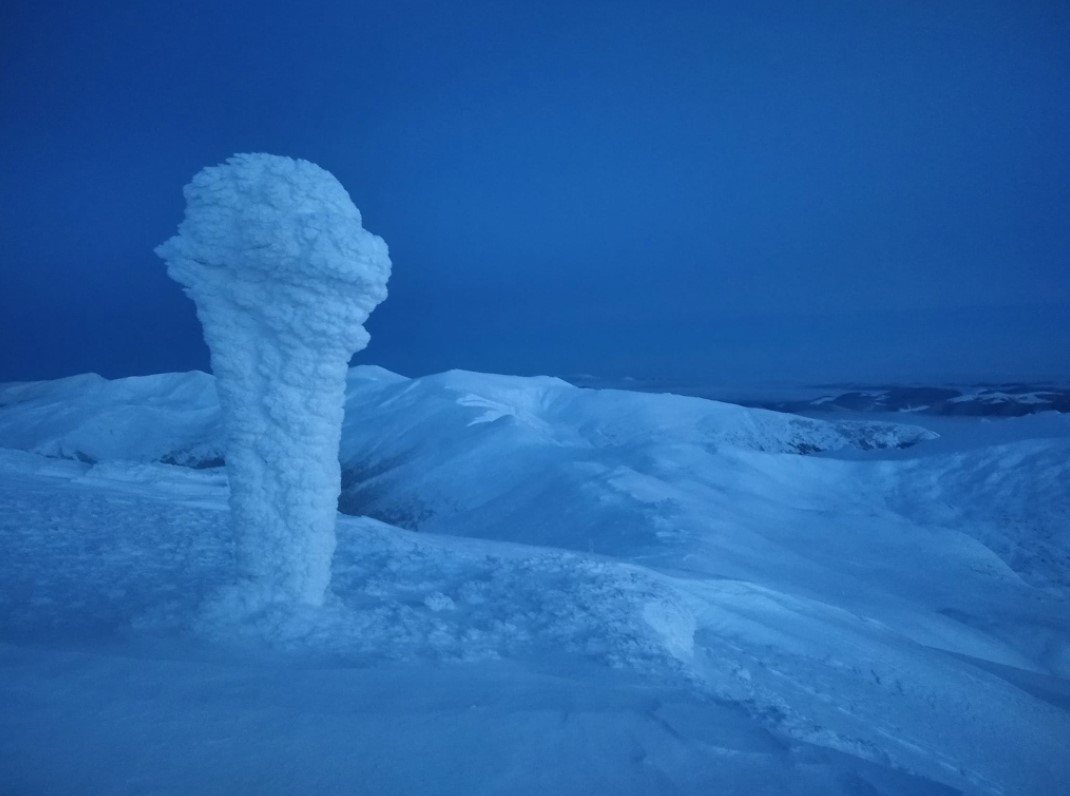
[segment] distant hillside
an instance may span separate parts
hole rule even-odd
[[[1070,389],[1045,385],[1013,384],[979,385],[964,387],[936,387],[926,386],[830,387],[827,395],[811,399],[776,401],[756,401],[753,405],[789,412],[836,411],[912,412],[946,416],[984,416],[1015,417],[1049,411],[1070,412]]]
[[[913,385],[847,383],[798,386],[767,386],[755,387],[709,384],[700,382],[632,379],[606,379],[586,375],[566,377],[569,382],[578,386],[600,389],[612,388],[651,393],[673,393],[792,413],[831,412],[906,412],[940,416],[1015,417],[1051,411],[1070,414],[1070,386],[1051,382],[1037,383],[1018,382],[947,385]]]

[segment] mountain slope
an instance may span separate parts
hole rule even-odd
[[[1063,752],[1070,735],[1070,623],[1068,613],[1070,434],[951,449],[927,430],[884,423],[832,424],[694,399],[578,389],[553,379],[525,379],[456,372],[411,380],[374,368],[351,371],[343,446],[343,508],[362,517],[341,517],[330,601],[322,610],[248,606],[232,591],[225,473],[207,465],[221,450],[209,376],[185,374],[110,382],[87,378],[0,389],[0,662],[5,697],[0,768],[29,792],[286,792],[296,787],[341,794],[356,780],[379,792],[656,793],[1051,793],[1070,776]],[[178,762],[174,749],[205,762],[195,770]],[[119,775],[134,748],[138,762]]]

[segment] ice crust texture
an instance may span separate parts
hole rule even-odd
[[[340,476],[337,454],[342,421],[346,372],[350,355],[366,346],[370,338],[362,324],[384,298],[391,266],[385,241],[363,229],[361,214],[337,179],[311,162],[263,154],[238,154],[220,165],[203,169],[185,188],[186,212],[177,234],[155,250],[167,265],[168,273],[195,302],[211,357],[226,428],[226,460],[231,489],[230,503],[241,574],[263,598],[321,604],[329,581]]]

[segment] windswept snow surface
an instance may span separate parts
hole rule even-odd
[[[452,372],[412,381],[375,367],[350,370],[342,441],[343,511],[339,524],[330,595],[322,607],[265,606],[230,588],[235,567],[212,378],[199,373],[109,381],[91,377],[0,387],[0,779],[10,793],[193,793],[1054,794],[1070,780],[1070,416],[960,421],[939,439],[926,429],[880,422],[831,423],[676,396],[578,389],[559,381]]]

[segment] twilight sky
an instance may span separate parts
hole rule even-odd
[[[338,176],[362,211],[367,228],[387,239],[394,263],[391,296],[371,318],[372,345],[357,357],[413,376],[454,367],[509,373],[624,375],[716,382],[1070,377],[1070,4],[1062,2],[841,2],[411,1],[109,0],[100,3],[14,0],[0,14],[0,381],[56,377],[90,370],[113,376],[208,367],[193,308],[152,252],[182,220],[181,188],[198,169],[245,150],[311,159]]]

